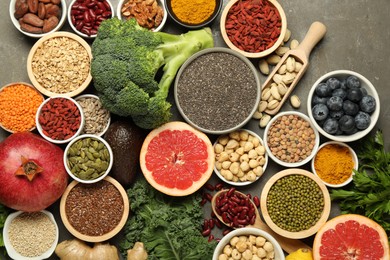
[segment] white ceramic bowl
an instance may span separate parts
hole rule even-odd
[[[265,145],[265,147],[269,157],[274,161],[279,164],[285,167],[299,167],[309,162],[314,156],[319,146],[320,140],[319,134],[317,130],[314,126],[310,119],[304,114],[300,112],[294,111],[287,111],[285,112],[281,112],[272,118],[265,128],[263,140]],[[268,132],[269,134],[270,129],[277,120],[284,116],[289,116],[287,115],[292,115],[297,116],[303,119],[310,124],[310,126],[313,130],[315,136],[315,140],[313,140],[314,144],[312,145],[314,145],[309,156],[302,160],[294,162],[290,162],[284,161],[280,159],[272,153],[269,143]]]
[[[109,111],[107,111],[109,114],[108,120],[107,124],[106,124],[101,132],[97,133],[94,134],[98,136],[103,136],[108,129],[110,125],[111,121],[111,115]],[[75,99],[78,103],[80,99],[87,98],[92,98],[100,101],[99,97],[97,95],[89,94],[82,94],[84,95],[77,96]],[[85,130],[85,125],[87,124],[89,119],[88,119],[86,114],[84,110],[84,117],[85,121],[84,128]],[[82,131],[83,134],[86,132]]]
[[[114,159],[112,150],[110,146],[102,137],[94,135],[88,134],[84,134],[78,136],[71,141],[66,147],[64,153],[63,159],[65,168],[70,177],[79,182],[88,184],[95,183],[105,178],[109,173],[113,165],[113,161]],[[109,162],[107,170],[101,175],[98,177],[94,179],[88,179],[88,180],[80,178],[73,174],[70,168],[68,161],[68,156],[69,150],[72,145],[79,140],[86,139],[84,138],[89,138],[94,139],[104,144],[108,151],[109,155]]]
[[[9,11],[10,16],[11,20],[15,27],[17,29],[22,33],[27,36],[35,38],[39,38],[49,34],[53,32],[58,31],[62,28],[66,20],[66,16],[67,10],[66,0],[61,0],[61,17],[59,18],[59,22],[55,28],[49,32],[45,33],[38,33],[40,34],[30,33],[25,31],[21,29],[18,19],[16,19],[14,15],[15,11],[15,4],[17,0],[10,0]]]
[[[152,29],[152,31],[156,32],[161,31],[164,27],[166,23],[168,15],[165,5],[163,0],[157,0],[159,6],[161,6],[163,11],[163,15],[162,20],[159,26],[155,28]],[[122,15],[122,11],[121,11],[123,4],[127,2],[129,0],[119,0],[118,2],[116,14],[119,19],[124,21],[127,19],[123,16]]]
[[[50,248],[45,252],[41,255],[36,257],[26,257],[17,252],[13,247],[10,241],[8,233],[9,227],[13,219],[14,219],[21,214],[25,212],[22,211],[17,211],[13,213],[9,214],[4,224],[3,231],[3,235],[4,243],[7,253],[12,259],[23,260],[36,260],[47,259],[53,254],[58,243],[59,237],[59,230],[55,219],[53,215],[53,214],[46,210],[42,210],[41,212],[47,215],[53,223],[55,227],[56,231],[56,236],[54,241]]]
[[[320,178],[326,186],[333,188],[339,188],[345,186],[350,183],[353,179],[354,172],[352,171],[350,176],[347,180],[342,183],[338,184],[332,184],[328,183],[321,179],[321,177],[317,174],[315,166],[315,160],[318,152],[324,147],[331,144],[343,146],[349,149],[354,165],[353,169],[356,170],[358,169],[358,159],[357,155],[353,149],[348,145],[344,143],[336,141],[328,141],[319,146],[315,156],[314,156],[312,160],[311,165],[312,172]],[[329,164],[336,163],[337,163],[337,158],[335,158],[334,161],[329,161]]]
[[[225,178],[217,168],[215,163],[214,165],[214,171],[219,178],[223,181],[230,185],[237,186],[244,186],[249,185],[257,181],[262,175],[255,177],[257,178],[253,181],[239,181],[241,180],[235,181],[230,181]],[[260,141],[260,143],[264,148],[264,144],[262,139],[259,135],[252,131],[247,129],[240,129],[236,131],[245,131],[249,133],[252,136],[256,138]],[[265,151],[264,155],[265,161],[264,165],[262,165],[263,175],[268,165],[268,155],[266,151]],[[219,140],[216,140],[215,144],[214,142],[214,148],[218,141]],[[244,154],[248,154],[247,152]]]
[[[309,92],[307,100],[307,109],[308,115],[313,123],[316,129],[324,136],[329,139],[334,141],[345,142],[352,142],[360,139],[367,135],[374,127],[378,120],[380,112],[380,100],[377,92],[375,88],[371,82],[366,78],[362,75],[356,72],[347,70],[336,70],[325,74],[318,79],[313,85]],[[320,83],[323,82],[332,77],[338,78],[340,80],[345,80],[349,75],[354,75],[360,80],[361,86],[365,88],[368,94],[375,98],[376,103],[376,107],[375,111],[371,115],[371,122],[369,126],[365,130],[359,131],[353,134],[349,135],[344,134],[342,135],[332,135],[323,130],[323,129],[313,117],[312,108],[313,108],[312,101],[316,86]]]
[[[51,97],[49,98],[44,100],[42,104],[38,108],[35,120],[36,120],[36,126],[38,130],[38,131],[43,138],[53,143],[58,144],[64,144],[69,142],[74,139],[74,138],[80,134],[84,126],[85,121],[81,106],[72,98],[66,97]],[[41,113],[43,108],[49,101],[50,100],[55,99],[58,98],[65,99],[69,100],[75,104],[80,112],[80,125],[78,129],[73,136],[67,139],[63,140],[59,140],[53,139],[45,134],[40,123],[39,122],[39,117]]]
[[[80,36],[87,39],[91,39],[96,38],[97,34],[93,34],[89,35],[88,34],[77,29],[76,27],[72,22],[72,6],[79,0],[72,0],[69,5],[68,7],[67,18],[69,24],[73,31]],[[113,5],[110,0],[103,0],[105,1],[109,4],[111,11],[111,18],[115,16],[115,13]]]
[[[281,247],[275,238],[268,233],[258,228],[245,227],[243,228],[236,229],[230,232],[221,239],[218,243],[214,251],[213,258],[211,259],[216,260],[218,260],[219,255],[223,253],[223,249],[230,241],[233,237],[240,236],[247,236],[252,235],[257,236],[261,236],[263,237],[273,245],[275,254],[275,260],[284,260],[285,258],[283,251]]]

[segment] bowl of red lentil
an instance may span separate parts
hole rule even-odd
[[[268,162],[268,156],[260,136],[254,132],[246,129],[241,129],[219,136],[214,144],[215,159],[214,171],[219,178],[230,185],[239,186],[243,186],[251,184],[258,180],[263,174],[266,169]]]
[[[281,171],[273,175],[267,182],[264,187],[260,196],[260,206],[263,218],[267,225],[276,233],[284,237],[295,239],[301,239],[309,237],[315,234],[319,229],[327,220],[330,214],[331,206],[331,202],[329,192],[327,188],[320,178],[314,174],[306,170],[297,168],[289,168]]]
[[[259,58],[267,56],[276,50],[282,43],[287,30],[287,19],[284,11],[281,5],[275,0],[230,0],[222,12],[220,22],[220,29],[223,38],[228,47],[236,51],[249,58]]]
[[[64,96],[59,96],[55,97],[51,97],[44,100],[39,107],[36,114],[35,120],[38,131],[43,138],[55,144],[64,144],[69,142],[79,135],[82,131],[85,123],[83,111],[80,105],[72,98]]]
[[[91,48],[89,44],[82,38],[74,33],[66,32],[55,32],[41,38],[34,44],[29,53],[27,59],[27,70],[29,78],[35,88],[44,95],[49,97],[56,96],[62,96],[73,97],[84,91],[89,85],[92,79],[90,71],[90,65],[92,57]]]
[[[176,23],[186,28],[191,29],[198,29],[204,27],[213,23],[220,13],[222,9],[223,0],[201,0],[197,1],[175,0],[165,0],[165,6],[168,13],[171,19]]]
[[[117,15],[120,20],[128,20],[132,18],[135,18],[140,26],[156,32],[161,31],[165,25],[168,15],[166,10],[165,5],[163,0],[119,0],[117,7]]]
[[[345,186],[351,182],[354,174],[354,170],[358,170],[358,159],[357,155],[354,150],[350,146],[345,143],[336,141],[328,141],[319,146],[318,150],[311,163],[311,168],[314,174],[316,174],[323,182],[327,186],[333,188],[339,188]]]
[[[125,225],[129,212],[129,201],[125,190],[114,178],[107,176],[101,181],[91,184],[85,184],[74,181],[69,184],[61,198],[60,205],[60,215],[63,223],[67,230],[78,239],[89,242],[100,242],[105,241],[115,236]]]
[[[13,259],[24,260],[37,260],[49,258],[54,252],[59,240],[59,230],[53,214],[46,210],[35,212],[29,212],[17,211],[8,215],[3,228],[3,235],[4,243],[8,256]]]
[[[22,82],[14,82],[6,85],[0,89],[0,126],[5,130],[11,133],[27,131],[33,131],[36,127],[35,118],[38,108],[44,100],[44,96],[30,84]]]
[[[318,132],[308,117],[303,113],[295,111],[288,111],[279,113],[270,120],[265,129],[263,138],[266,150],[270,158],[277,163],[285,167],[299,167],[309,162],[314,156],[319,146],[320,141],[320,137]]]

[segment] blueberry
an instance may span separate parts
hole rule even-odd
[[[349,88],[360,88],[361,84],[360,85],[360,81],[356,76],[352,75],[348,77],[347,76],[346,82],[346,86]]]
[[[344,132],[352,131],[355,126],[355,122],[354,117],[353,117],[349,115],[345,115],[341,117],[339,121],[338,120],[340,130],[342,130]]]
[[[329,111],[329,115],[330,117],[335,119],[338,120],[345,114],[343,110],[335,111],[331,111],[333,110]]]
[[[360,129],[358,130],[363,130],[367,128],[370,124],[371,122],[371,118],[369,114],[361,111],[355,116],[355,122],[356,128]]]
[[[359,104],[361,111],[368,113],[373,113],[371,112],[375,111],[376,106],[376,102],[375,98],[370,95],[366,95],[365,97],[364,95]]]
[[[351,135],[356,133],[360,130],[355,127],[357,126],[353,127],[351,130],[347,131],[344,131],[344,134],[349,135]]]
[[[330,110],[337,111],[342,109],[343,105],[343,99],[341,97],[335,96],[333,96],[328,99],[327,104],[326,104],[329,109]]]
[[[338,120],[332,118],[328,118],[324,123],[322,127],[323,127],[323,130],[329,134],[336,134],[338,132],[339,126]]]
[[[329,113],[329,111],[328,107],[324,104],[316,104],[312,109],[313,116],[315,119],[316,120],[320,121],[326,119]]]
[[[347,87],[346,79],[345,79],[341,81],[340,88],[345,90],[349,87]]]
[[[320,97],[326,97],[331,95],[332,89],[325,83],[320,83],[320,85],[319,83],[315,89],[315,93]]]
[[[337,96],[342,98],[343,100],[346,99],[347,95],[347,91],[345,89],[339,88],[332,91],[332,96]]]
[[[326,103],[328,99],[327,97],[319,97],[319,96],[314,94],[312,97],[312,104],[313,106],[317,104],[326,104]]]
[[[362,99],[363,95],[363,94],[360,88],[350,88],[352,89],[348,89],[347,94],[347,99],[348,99],[353,102],[358,102]]]
[[[345,100],[343,103],[343,108],[344,112],[346,115],[355,116],[359,111],[359,105],[349,100]]]
[[[368,95],[368,93],[366,89],[367,88],[362,87],[359,89],[361,89],[363,96],[363,97],[367,95]]]
[[[330,90],[334,90],[340,88],[341,82],[336,78],[333,77],[329,78],[326,82],[326,84],[332,89]]]

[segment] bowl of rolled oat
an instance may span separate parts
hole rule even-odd
[[[39,90],[44,95],[49,97],[56,96],[62,96],[73,97],[79,94],[85,90],[91,82],[92,78],[90,71],[90,67],[92,56],[91,49],[88,43],[83,39],[75,34],[67,32],[55,32],[41,38],[34,44],[29,53],[27,60],[27,70],[29,78],[35,88]]]

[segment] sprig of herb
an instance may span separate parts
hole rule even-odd
[[[332,200],[337,200],[343,213],[352,213],[364,215],[374,220],[384,228],[389,236],[390,234],[390,152],[386,151],[384,144],[383,134],[381,130],[377,130],[376,134],[367,138],[357,153],[359,160],[359,169],[354,173],[352,185],[346,189],[335,189],[331,190],[331,196]]]

